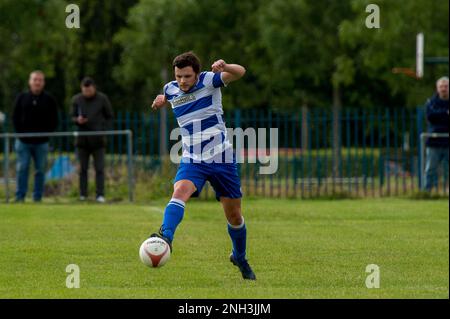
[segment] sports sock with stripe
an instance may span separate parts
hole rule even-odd
[[[181,199],[172,198],[169,202],[165,209],[163,221],[161,229],[162,235],[167,238],[172,242],[173,240],[174,234],[177,227],[181,221],[184,215],[185,204]]]
[[[246,240],[247,234],[245,222],[243,216],[241,225],[235,226],[232,225],[228,223],[228,232],[232,241],[233,247],[233,255],[236,261],[240,262],[244,260],[245,259],[246,251]]]

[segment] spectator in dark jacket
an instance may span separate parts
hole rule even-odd
[[[81,92],[72,98],[72,114],[73,120],[78,127],[79,131],[85,132],[90,131],[100,131],[105,130],[109,127],[113,116],[110,102],[107,96],[101,92],[97,90],[95,82],[92,78],[86,77],[81,82]],[[88,173],[89,159],[91,155],[93,156],[96,175],[96,200],[101,203],[105,202],[104,183],[104,161],[106,141],[106,136],[85,136],[78,137],[76,143],[80,165],[80,200],[85,201],[88,195]]]
[[[443,77],[438,80],[436,85],[437,93],[426,102],[426,115],[428,123],[428,133],[449,133],[449,81],[448,77]],[[429,138],[426,143],[426,154],[425,177],[425,191],[431,191],[438,183],[438,178],[437,171],[440,163],[442,162],[444,166],[445,176],[444,175],[446,181],[448,176],[449,154],[449,137],[444,137],[442,138]]]
[[[41,71],[34,71],[30,74],[29,81],[29,90],[19,95],[16,99],[13,114],[13,122],[16,133],[52,132],[56,130],[58,123],[58,109],[56,101],[51,95],[44,91],[45,83],[45,74]],[[32,137],[30,138],[20,138],[15,141],[15,150],[17,154],[17,177],[16,202],[23,202],[26,196],[28,185],[28,178],[30,162],[33,158],[35,169],[33,199],[36,203],[42,200],[45,180],[45,171],[47,163],[48,145],[49,137]]]

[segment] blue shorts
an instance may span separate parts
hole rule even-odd
[[[191,197],[198,197],[206,181],[209,181],[215,192],[217,201],[220,197],[233,198],[241,198],[242,196],[240,180],[236,163],[191,163],[182,161],[179,166],[177,173],[175,177],[174,183],[181,180],[190,180],[195,186],[197,190],[193,193]]]

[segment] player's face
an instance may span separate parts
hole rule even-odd
[[[30,76],[29,81],[29,85],[30,89],[33,93],[38,94],[44,89],[45,84],[45,80],[43,74],[39,73],[32,73]]]
[[[439,95],[441,99],[447,100],[449,97],[449,82],[447,81],[440,81],[437,85],[437,90]]]
[[[198,75],[194,72],[192,67],[190,66],[186,66],[188,67],[181,68],[175,67],[175,77],[180,89],[185,92],[189,91],[196,83],[198,79]]]

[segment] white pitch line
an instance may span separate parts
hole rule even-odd
[[[145,207],[145,210],[149,210],[154,211],[160,213],[164,213],[164,210],[161,208],[154,206],[148,206],[150,207]]]

